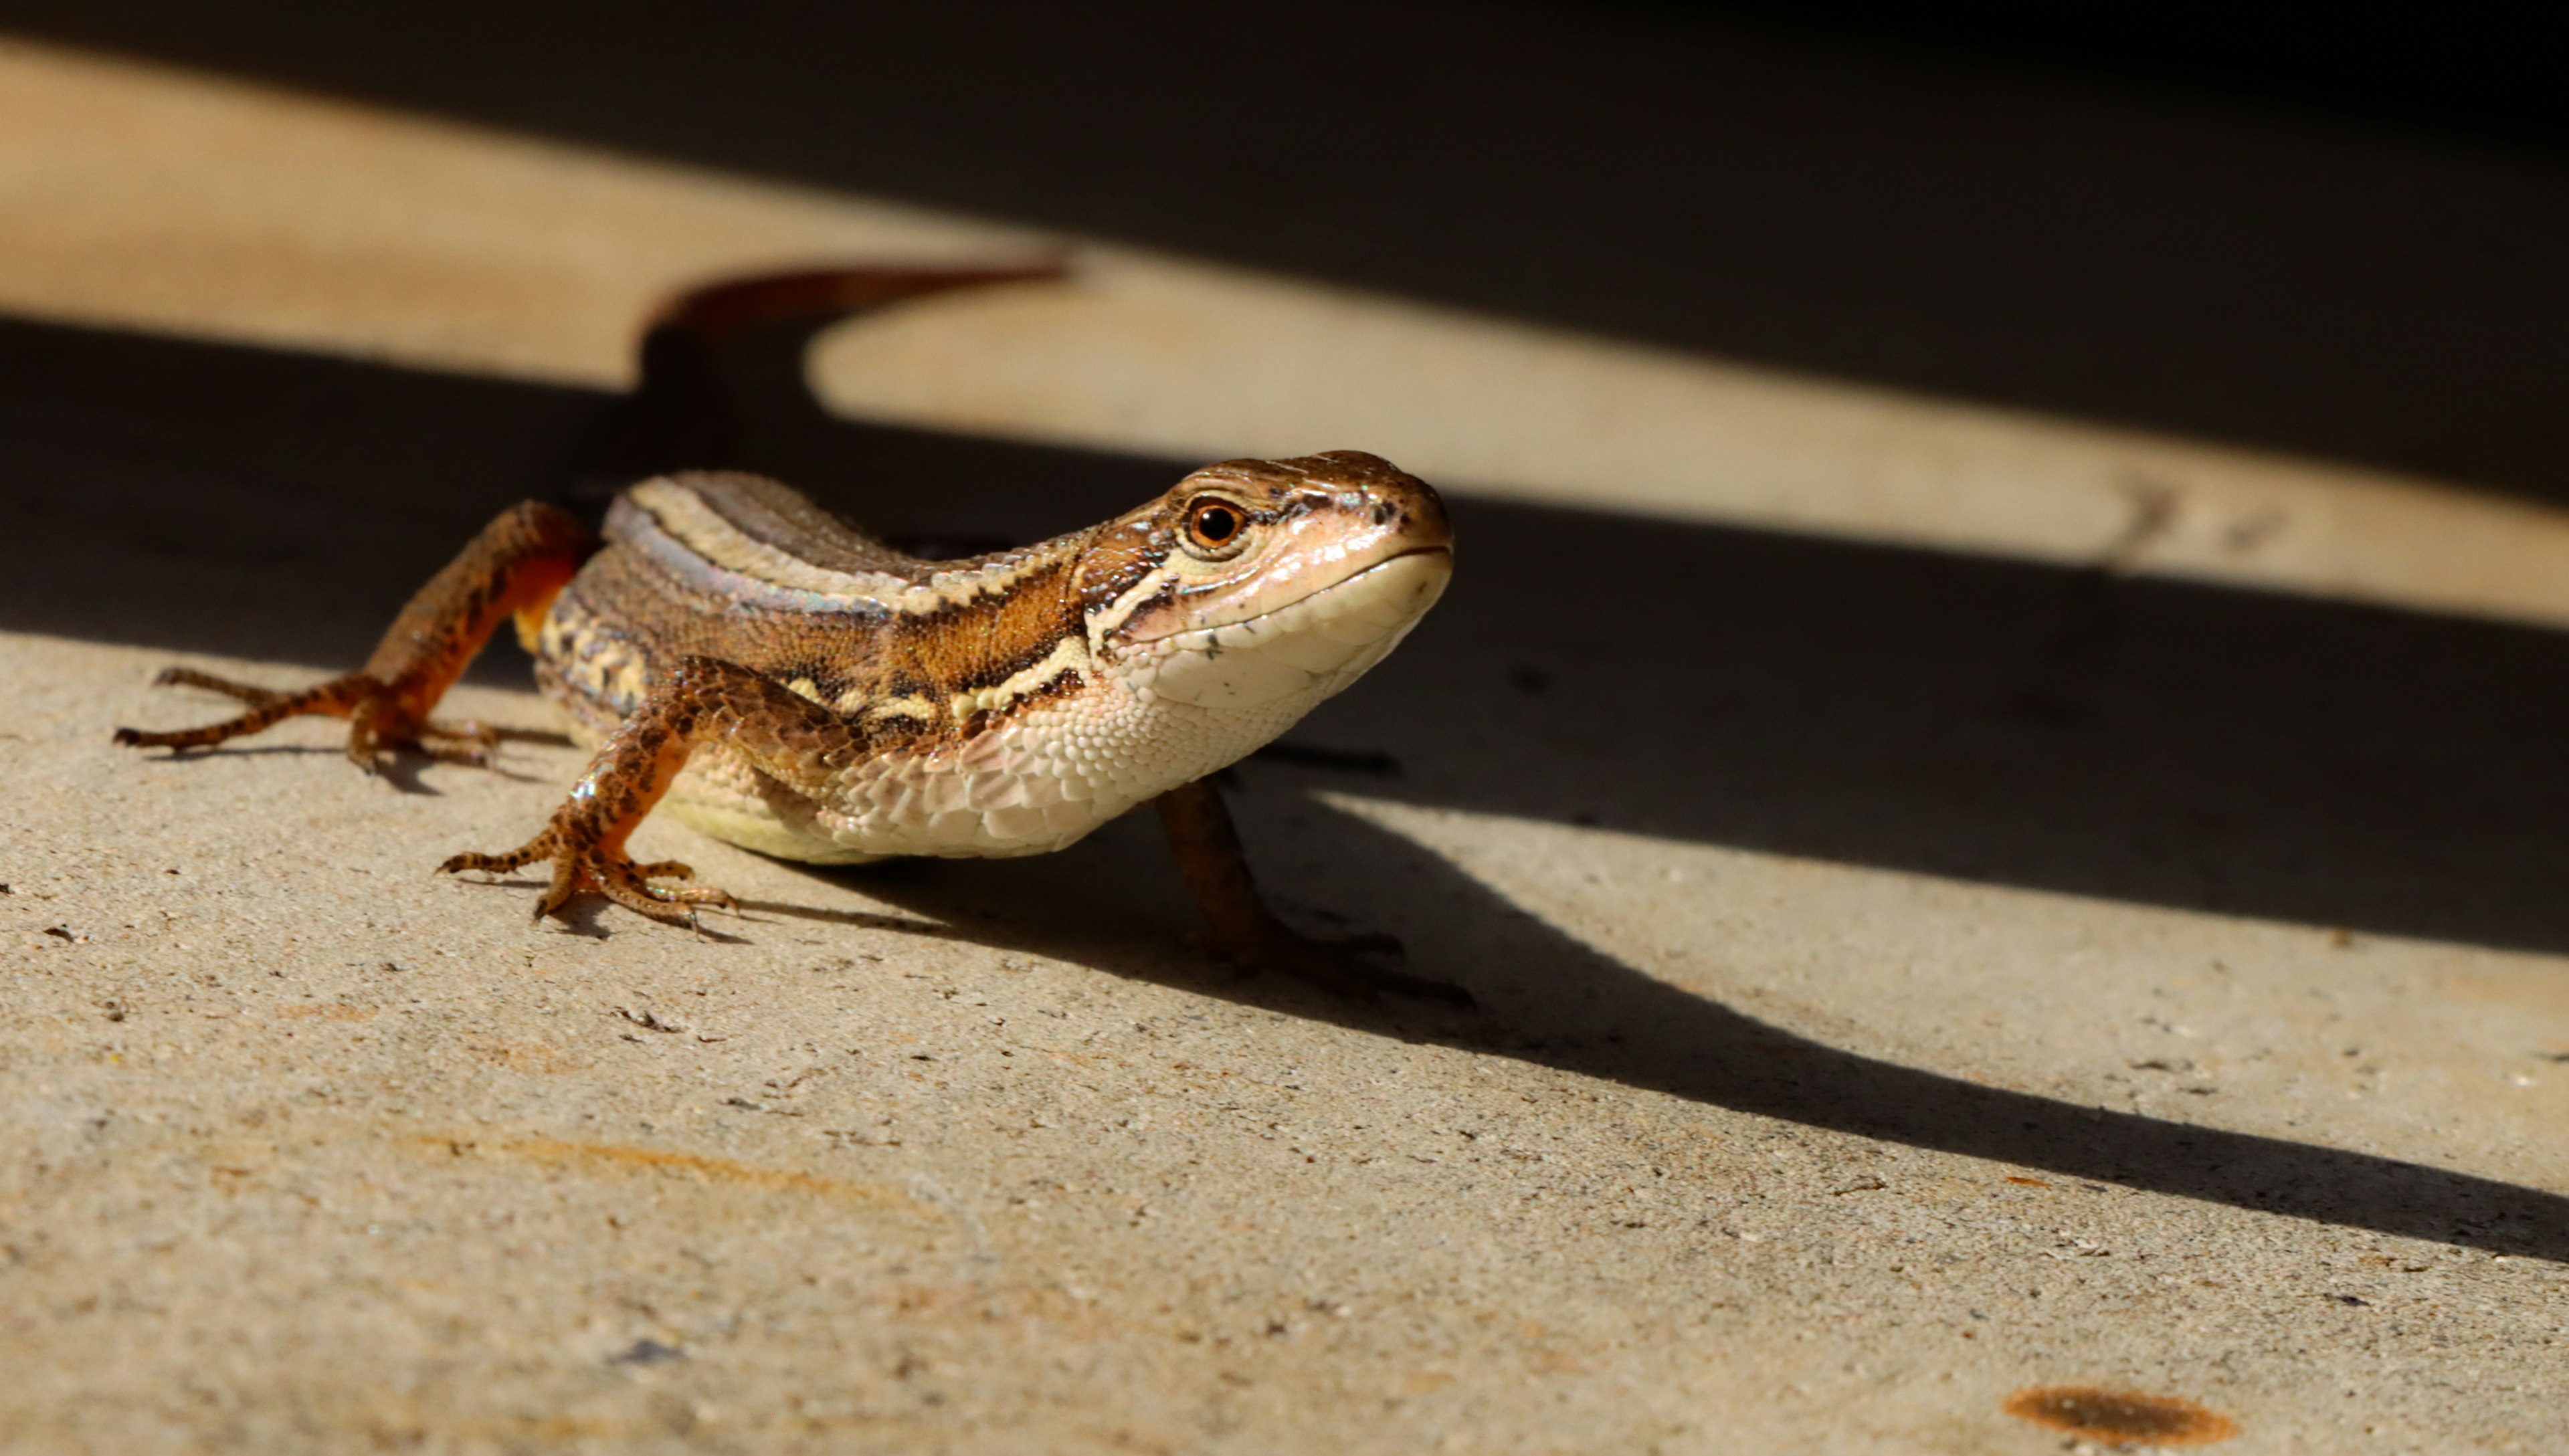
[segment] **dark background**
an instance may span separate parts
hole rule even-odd
[[[2569,360],[2569,194],[2559,49],[2538,22],[2448,6],[2388,18],[2348,7],[2061,7],[2049,16],[1994,6],[1591,4],[958,0],[926,7],[744,0],[718,5],[452,0],[429,6],[350,6],[329,1],[9,0],[0,27],[668,158],[1071,229],[1726,356],[2435,475],[2552,500],[2569,499],[2569,429],[2557,401]]]
[[[1849,46],[1953,61],[1978,56],[2041,67],[2068,78],[2125,84],[2131,91],[2208,100],[2285,115],[2363,119],[2411,131],[2534,149],[2555,148],[2569,137],[2569,97],[2558,82],[2562,24],[2538,5],[2460,5],[2320,9],[2301,4],[2098,4],[2057,6],[1952,3],[1902,5],[1846,0],[1790,0],[1722,5],[1632,0],[1628,8],[1701,20],[1758,23]]]

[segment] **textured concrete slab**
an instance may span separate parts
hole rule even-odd
[[[748,912],[695,939],[610,911],[531,926],[530,889],[430,878],[444,854],[519,840],[578,768],[568,747],[514,745],[499,773],[430,766],[368,781],[315,722],[186,762],[112,749],[110,726],[191,721],[213,705],[147,682],[175,659],[283,684],[361,655],[397,601],[494,508],[551,484],[620,381],[623,331],[652,292],[695,274],[834,252],[1003,249],[1025,234],[20,48],[0,148],[45,226],[10,230],[0,438],[20,538],[0,593],[0,1432],[13,1450],[1789,1450],[2039,1453],[2076,1441],[2221,1439],[2244,1451],[2544,1451],[2556,1444],[2569,1330],[2569,950],[2556,751],[2569,670],[2555,622],[2554,516],[2443,488],[1777,378],[1107,250],[1090,292],[955,302],[884,320],[823,349],[828,418],[748,361],[775,466],[892,525],[1057,530],[1152,492],[1193,453],[1370,443],[1461,486],[1458,585],[1408,648],[1296,736],[1393,760],[1391,775],[1255,761],[1235,789],[1255,858],[1292,915],[1399,933],[1416,969],[1471,985],[1481,1012],[1354,1006],[1204,959],[1147,823],[1041,861],[816,874],[653,823],[637,841],[741,895]],[[2127,477],[2184,458],[2178,529],[2135,544]],[[457,703],[496,722],[546,726],[505,648]],[[2230,537],[2269,491],[2330,529]],[[2201,1408],[2026,1397],[2048,1387],[2139,1393]],[[1644,401],[1606,427],[1540,400]],[[1583,443],[1605,439],[1633,470],[1580,474]]]

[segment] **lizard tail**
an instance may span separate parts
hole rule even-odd
[[[741,468],[749,464],[726,356],[755,343],[802,392],[800,359],[810,339],[836,321],[906,300],[958,289],[1016,282],[1059,280],[1068,272],[1064,260],[1051,258],[1004,266],[863,266],[781,271],[712,280],[673,297],[650,316],[640,346],[640,378],[634,391],[619,403],[574,473],[574,494],[606,496],[639,479],[679,470]]]

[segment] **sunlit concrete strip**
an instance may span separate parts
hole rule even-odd
[[[1154,451],[1181,458],[1366,447],[1464,493],[2103,566],[2551,624],[2569,623],[2569,513],[2437,483],[1851,385],[1173,260],[1099,250],[1074,288],[986,295],[848,326],[818,351],[816,373],[834,407],[853,414],[1054,442]]]
[[[946,300],[851,327],[818,352],[815,375],[835,407],[868,418],[1188,458],[1367,447],[1460,492],[2157,573],[2545,624],[2569,624],[2569,513],[2426,482],[1848,385],[1094,244],[1075,286]],[[1027,228],[663,165],[15,41],[0,45],[0,309],[22,314],[611,388],[627,379],[636,320],[662,294],[707,274],[842,258],[1016,255],[1051,240]]]
[[[416,365],[616,388],[629,381],[641,313],[670,290],[709,273],[850,258],[948,256],[968,251],[1022,253],[1028,233],[539,141],[0,37],[0,310],[27,316],[367,357]]]

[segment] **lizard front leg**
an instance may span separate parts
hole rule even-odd
[[[441,758],[482,763],[499,735],[477,724],[441,725],[428,716],[503,620],[516,615],[522,638],[530,641],[550,602],[595,546],[587,532],[566,511],[529,501],[501,515],[409,600],[362,669],[295,692],[280,692],[174,666],[159,675],[158,683],[203,687],[244,701],[249,711],[216,723],[168,733],[118,728],[113,739],[118,744],[179,750],[205,747],[264,729],[291,716],[314,714],[351,719],[347,755],[372,774],[387,747],[419,747]]]
[[[439,874],[471,870],[502,874],[542,860],[552,863],[551,883],[536,907],[537,918],[557,911],[582,890],[594,890],[616,904],[663,922],[696,926],[699,905],[734,906],[728,893],[705,887],[670,888],[652,885],[652,879],[692,879],[690,868],[675,861],[636,865],[624,851],[625,841],[668,791],[697,745],[717,740],[782,778],[794,781],[854,764],[868,752],[867,739],[849,720],[745,668],[716,658],[687,656],[612,733],[545,830],[519,849],[500,855],[470,853],[454,856],[439,867]]]
[[[1380,935],[1333,942],[1303,935],[1280,919],[1260,897],[1236,828],[1217,786],[1203,779],[1163,794],[1157,802],[1179,874],[1207,923],[1213,948],[1252,967],[1282,971],[1366,999],[1383,990],[1469,1007],[1476,1002],[1461,986],[1370,965],[1356,956],[1360,950],[1396,948],[1397,942]]]

